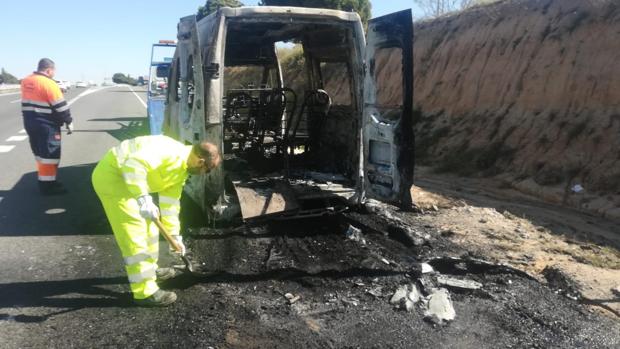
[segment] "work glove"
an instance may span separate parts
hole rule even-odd
[[[143,195],[137,198],[137,200],[139,207],[139,213],[144,219],[148,219],[153,220],[158,218],[160,214],[159,213],[159,209],[153,201],[152,196],[148,195]]]
[[[183,257],[186,253],[186,248],[183,242],[182,236],[180,235],[172,235],[171,237],[181,248],[181,252],[178,251],[174,249],[172,245],[169,245],[169,251],[174,255],[179,254]]]
[[[74,130],[74,127],[72,122],[67,124],[66,123],[67,134],[72,134]]]

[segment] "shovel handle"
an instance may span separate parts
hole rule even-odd
[[[154,218],[153,221],[157,226],[158,227],[160,232],[171,246],[178,252],[180,253],[182,252],[182,248],[181,247],[172,237],[165,227],[163,225],[159,218]]]

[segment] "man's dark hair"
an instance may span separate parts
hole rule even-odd
[[[56,67],[55,66],[55,64],[51,59],[47,58],[42,58],[38,63],[37,71],[42,72],[46,70],[47,69]]]

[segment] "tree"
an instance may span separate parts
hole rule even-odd
[[[200,6],[198,9],[197,16],[196,20],[199,20],[218,10],[219,8],[224,7],[240,7],[245,5],[241,1],[237,0],[207,0],[204,6]]]
[[[16,78],[16,77],[9,73],[3,68],[0,71],[0,83],[9,84],[19,84],[19,79]]]
[[[435,18],[443,15],[449,13],[464,10],[474,6],[479,5],[486,4],[494,2],[499,0],[413,0],[413,2],[419,6],[424,12],[427,17]]]
[[[370,18],[371,14],[371,4],[369,0],[261,0],[260,5],[263,6],[287,6],[300,7],[323,8],[333,9],[345,11],[353,11],[359,14],[364,24],[366,24]]]
[[[132,78],[128,75],[127,76],[122,73],[115,73],[112,78],[113,82],[115,83],[124,84],[128,84],[133,86],[137,85],[137,84],[136,80]]]

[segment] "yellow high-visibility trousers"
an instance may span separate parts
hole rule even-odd
[[[102,204],[125,262],[125,267],[134,299],[145,299],[160,289],[156,283],[156,273],[159,249],[159,235],[157,227],[153,222],[148,222],[140,216],[138,203],[128,190],[117,164],[113,153],[109,151],[97,165],[92,175],[93,186]]]

